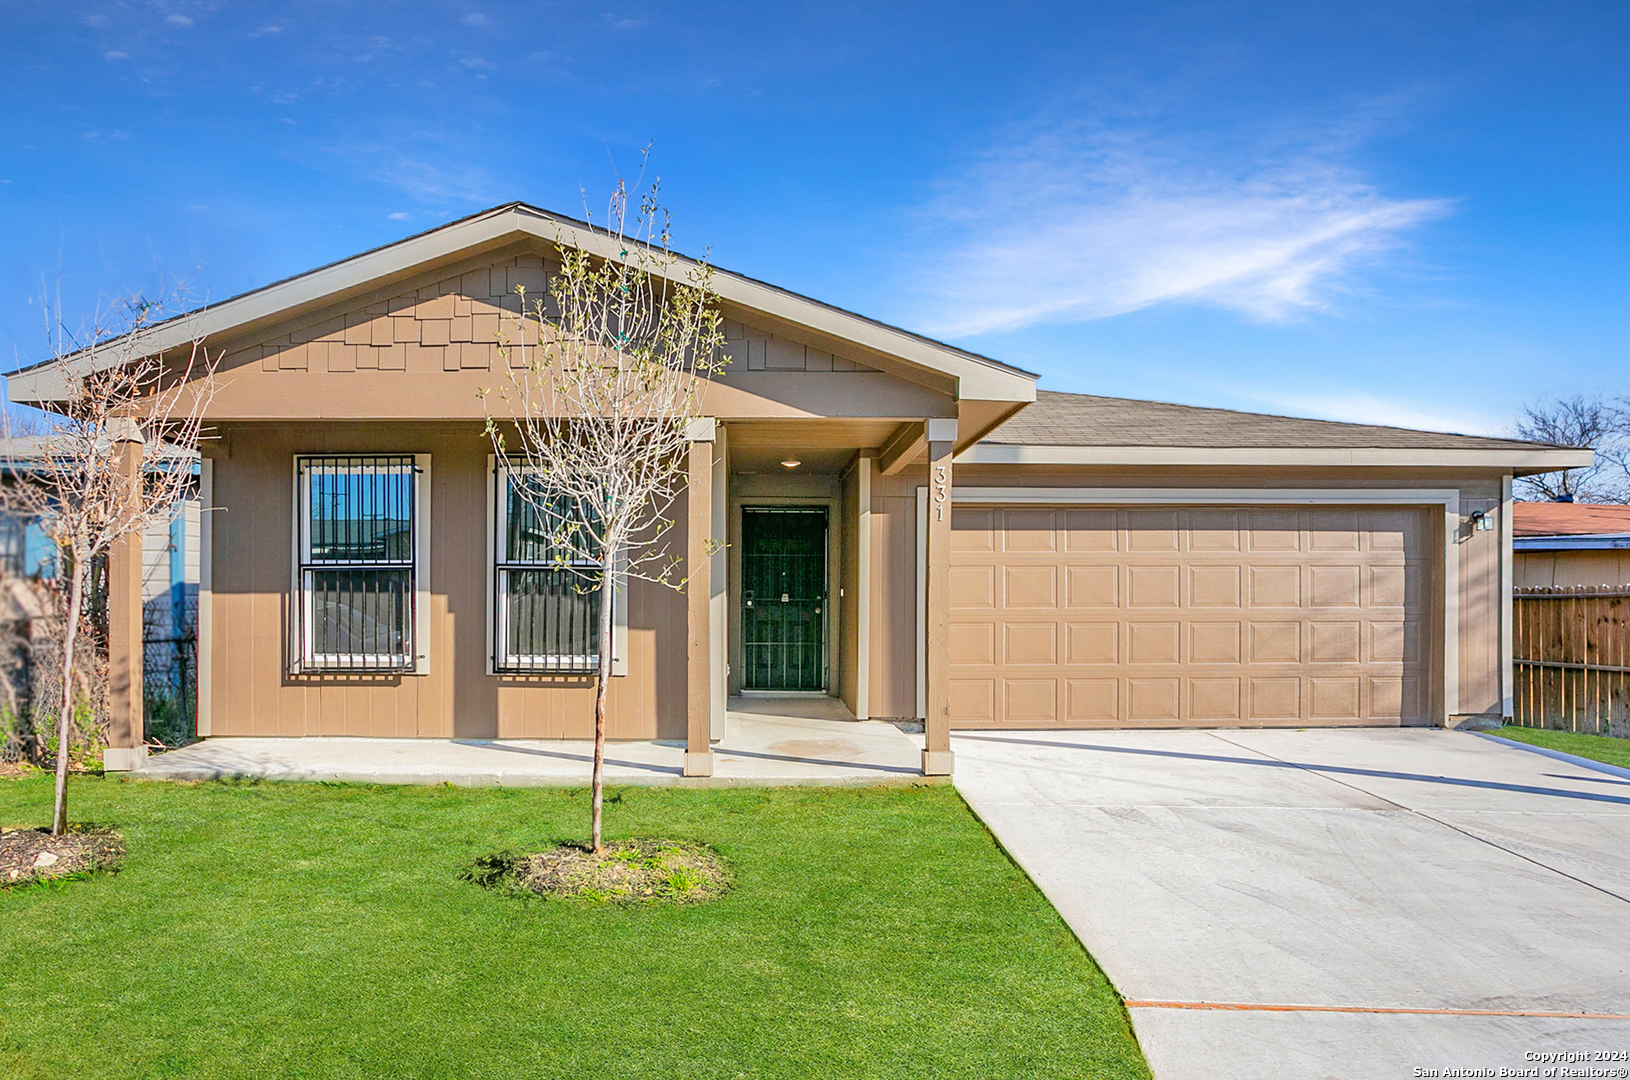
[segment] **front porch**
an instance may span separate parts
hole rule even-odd
[[[360,737],[255,738],[222,736],[147,759],[138,775],[149,778],[195,780],[230,778],[472,786],[582,786],[589,783],[593,749],[591,740],[388,739]],[[684,777],[685,743],[677,741],[608,742],[604,776],[611,785],[857,785],[921,779],[922,739],[883,721],[856,721],[840,701],[828,697],[744,698],[731,698],[725,739],[713,745],[714,773],[707,777]]]

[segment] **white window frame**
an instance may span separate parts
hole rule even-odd
[[[500,651],[508,636],[507,573],[499,568],[503,555],[502,544],[507,532],[508,499],[500,496],[500,490],[507,495],[510,472],[528,470],[524,467],[506,466],[489,454],[487,474],[487,514],[488,530],[486,560],[487,589],[486,648],[486,674],[500,677],[571,676],[591,675],[598,672],[599,653],[582,656],[542,655],[526,657],[500,657]],[[612,650],[611,675],[627,676],[628,627],[625,585],[613,589],[612,604]],[[621,549],[616,556],[619,571],[626,571],[627,551]]]
[[[289,650],[291,675],[428,675],[430,671],[430,542],[431,454],[381,451],[311,451],[293,455],[291,462],[294,495],[290,633]],[[362,458],[381,457],[412,458],[414,464],[413,513],[414,551],[410,570],[412,577],[413,613],[411,655],[404,655],[400,667],[374,668],[343,665],[338,654],[315,654],[312,644],[313,634],[301,632],[313,623],[313,601],[302,572],[302,564],[309,562],[310,525],[308,517],[310,506],[309,473],[300,466],[305,460],[348,457]]]

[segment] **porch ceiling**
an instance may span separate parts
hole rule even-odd
[[[787,473],[781,462],[790,459],[801,461],[797,473],[835,473],[841,471],[858,450],[876,448],[886,441],[900,425],[898,420],[830,420],[797,420],[732,422],[727,424],[732,472]]]

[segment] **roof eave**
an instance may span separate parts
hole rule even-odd
[[[1538,448],[1464,448],[1210,447],[1180,446],[1076,446],[1013,444],[982,442],[958,455],[958,464],[1137,466],[1268,466],[1466,468],[1502,470],[1518,476],[1589,466],[1594,458],[1590,450]]]

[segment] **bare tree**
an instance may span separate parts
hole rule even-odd
[[[27,479],[5,488],[6,509],[35,515],[58,549],[65,596],[60,640],[52,658],[60,690],[52,833],[60,834],[67,828],[67,776],[75,692],[82,660],[78,653],[87,581],[93,565],[121,542],[167,514],[192,485],[203,414],[214,393],[214,364],[199,338],[165,356],[154,355],[147,346],[148,331],[166,318],[167,306],[135,298],[106,306],[81,335],[54,335],[53,351],[68,384],[62,400],[53,403],[54,422],[46,434],[11,441],[12,472]]]
[[[1609,402],[1598,394],[1578,394],[1527,404],[1512,429],[1518,438],[1570,447],[1592,448],[1596,453],[1596,463],[1589,467],[1518,478],[1519,496],[1532,501],[1561,501],[1611,503],[1630,503],[1630,409],[1625,401]]]
[[[550,567],[575,577],[579,592],[598,595],[591,844],[595,854],[602,852],[603,765],[607,701],[612,665],[612,605],[633,578],[684,589],[683,563],[661,543],[674,524],[670,511],[684,486],[691,421],[697,418],[708,378],[723,365],[720,321],[707,263],[686,263],[669,250],[669,218],[656,202],[657,184],[636,183],[633,193],[619,180],[604,227],[590,226],[586,241],[557,237],[559,265],[552,268],[547,297],[529,301],[521,291],[522,315],[509,321],[503,347],[509,381],[496,393],[509,415],[499,418],[489,404],[487,429],[514,496],[526,508],[528,529],[543,539]]]

